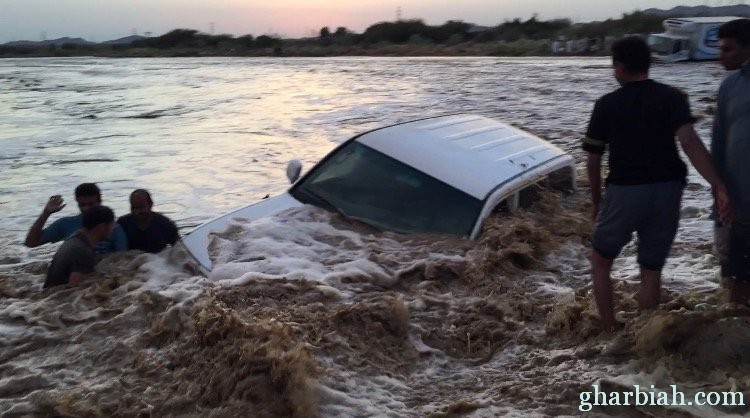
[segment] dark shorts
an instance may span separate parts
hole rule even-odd
[[[680,181],[672,181],[639,185],[608,185],[599,212],[593,238],[593,248],[605,258],[613,259],[617,257],[622,249],[632,238],[633,231],[638,233],[638,263],[643,268],[651,270],[660,270],[664,265],[677,231],[680,215],[680,205],[684,183]]]
[[[730,275],[735,279],[741,281],[750,282],[750,220],[744,221],[737,220],[731,226],[729,234],[729,241],[728,262]]]

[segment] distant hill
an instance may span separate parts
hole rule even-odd
[[[4,46],[28,47],[54,45],[57,46],[61,46],[65,44],[86,45],[93,45],[97,43],[91,42],[86,40],[82,38],[76,38],[64,37],[56,39],[41,41],[29,41],[27,40],[15,41],[4,44]]]
[[[734,5],[732,6],[718,6],[714,7],[704,6],[678,6],[668,10],[652,8],[644,10],[644,13],[661,17],[700,17],[723,16],[735,16],[750,17],[750,5]]]
[[[82,38],[75,38],[65,37],[51,40],[37,41],[32,41],[24,40],[9,42],[1,45],[3,46],[12,47],[42,47],[50,45],[60,46],[65,45],[124,45],[128,45],[137,40],[146,39],[146,37],[135,35],[133,35],[117,39],[106,41],[99,43],[88,41]]]
[[[102,45],[128,45],[136,41],[140,40],[147,39],[146,37],[137,35],[129,36],[113,40],[106,41],[99,43]]]

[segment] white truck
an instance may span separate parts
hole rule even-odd
[[[654,60],[664,62],[673,62],[695,60],[708,60],[717,59],[719,54],[719,46],[718,29],[722,24],[740,18],[733,16],[723,16],[719,17],[695,17],[673,18],[666,19],[663,23],[666,32],[649,35],[648,41]]]

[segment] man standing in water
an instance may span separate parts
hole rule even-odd
[[[661,272],[677,230],[680,214],[680,203],[688,169],[679,156],[675,141],[676,135],[683,150],[699,173],[711,184],[722,220],[727,218],[731,211],[728,194],[711,161],[711,157],[695,131],[687,97],[676,89],[649,79],[650,51],[645,41],[637,37],[628,37],[615,42],[612,47],[614,78],[622,85],[619,89],[603,96],[596,102],[582,147],[588,152],[587,166],[592,198],[592,216],[596,221],[591,258],[594,296],[604,330],[613,330],[616,325],[613,307],[613,291],[610,274],[613,261],[632,237],[633,232],[638,232],[638,262],[640,267],[641,287],[639,295],[640,309],[655,309],[660,301],[660,284]],[[609,174],[606,181],[606,192],[600,208],[601,186],[601,159],[607,145],[609,149]]]
[[[178,230],[174,222],[160,213],[152,211],[153,202],[150,193],[144,189],[137,189],[131,193],[130,198],[131,213],[118,218],[118,223],[126,233],[129,249],[135,249],[153,253],[158,253],[165,249],[167,245],[174,245],[179,238]]]
[[[717,222],[715,233],[716,250],[722,265],[722,276],[731,276],[729,284],[731,302],[747,304],[750,294],[750,220],[750,19],[737,19],[724,24],[719,28],[720,48],[719,60],[726,70],[733,71],[722,83],[719,90],[712,137],[711,150],[715,165],[726,182],[735,210],[735,218],[731,226],[724,226],[721,222]]]
[[[60,285],[80,283],[86,275],[92,273],[96,264],[94,248],[95,244],[109,237],[115,227],[113,210],[105,206],[96,205],[82,212],[82,222],[83,228],[78,230],[62,244],[54,256],[48,270],[47,276],[44,284],[44,288]]]
[[[75,188],[75,199],[82,214],[64,217],[56,220],[45,229],[44,224],[51,215],[63,209],[65,205],[61,196],[57,195],[51,197],[45,206],[42,213],[31,227],[25,239],[25,246],[32,248],[48,243],[64,240],[71,236],[83,227],[83,212],[92,207],[101,205],[101,191],[95,183],[82,183]],[[116,224],[111,234],[96,244],[96,253],[101,254],[127,250],[126,233]]]

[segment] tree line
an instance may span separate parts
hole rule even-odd
[[[441,25],[429,25],[420,19],[399,20],[392,22],[381,22],[371,25],[361,34],[354,33],[345,27],[340,26],[333,30],[327,26],[321,28],[317,38],[309,38],[297,41],[315,42],[322,45],[360,45],[422,43],[443,44],[447,43],[504,41],[511,42],[523,39],[538,40],[555,39],[561,36],[569,38],[600,38],[635,33],[644,34],[661,31],[663,18],[638,11],[624,14],[621,18],[589,23],[574,23],[569,19],[539,20],[537,14],[524,21],[517,18],[489,28],[481,28],[462,21],[450,20]],[[249,48],[265,48],[279,46],[292,40],[283,40],[277,36],[262,35],[256,38],[246,35],[236,38],[229,35],[208,35],[188,30],[176,30],[162,36],[136,43],[132,46],[150,46],[161,48],[193,46],[197,47],[216,46],[222,43],[234,42]]]
[[[125,51],[137,49],[172,50],[221,50],[228,53],[258,50],[271,50],[276,53],[282,53],[285,46],[313,46],[317,47],[340,46],[368,47],[387,44],[450,45],[468,42],[478,43],[501,42],[512,42],[522,40],[550,40],[565,37],[569,39],[616,37],[632,33],[648,33],[660,31],[663,18],[637,11],[615,19],[586,23],[574,23],[569,19],[541,20],[535,15],[526,20],[514,19],[492,27],[480,27],[461,21],[451,20],[441,25],[428,25],[419,19],[401,20],[390,22],[381,22],[371,25],[362,33],[355,33],[342,26],[332,30],[327,26],[320,29],[318,36],[301,39],[283,39],[277,35],[262,35],[255,37],[249,34],[236,37],[228,34],[212,35],[189,29],[176,29],[160,36],[138,39],[129,44],[103,45],[64,45],[63,49],[52,46],[37,47],[23,46],[0,46],[0,54],[20,54],[37,52],[41,48],[48,48],[48,52],[69,52],[77,50],[99,51],[103,48],[109,48],[114,51]]]

